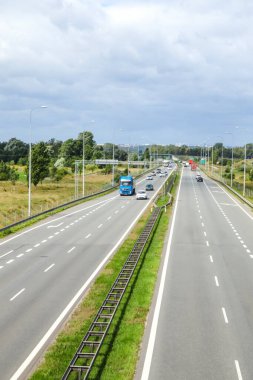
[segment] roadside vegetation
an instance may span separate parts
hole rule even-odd
[[[159,269],[164,242],[168,230],[168,226],[171,214],[171,206],[163,212],[155,230],[149,245],[143,255],[114,319],[89,378],[94,379],[108,379],[127,380],[133,379],[139,355],[140,346],[144,332],[146,320],[150,307]],[[145,225],[150,214],[150,209],[142,217],[121,247],[101,273],[88,292],[45,355],[43,360],[39,367],[31,377],[31,380],[61,379],[62,376],[101,304],[118,274]],[[177,178],[172,192],[175,194],[179,178]],[[73,374],[72,379],[77,379],[77,375]]]

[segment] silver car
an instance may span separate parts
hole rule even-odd
[[[147,194],[145,190],[139,190],[136,195],[136,199],[138,200],[141,199],[145,199],[149,198],[147,196]]]

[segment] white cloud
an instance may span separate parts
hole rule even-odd
[[[252,6],[250,2],[236,0],[228,2],[214,0],[204,1],[102,1],[60,0],[36,2],[26,0],[22,2],[14,1],[0,4],[0,79],[2,111],[0,129],[4,129],[6,124],[10,125],[3,138],[28,136],[26,117],[30,108],[38,104],[47,103],[50,107],[38,117],[46,127],[38,136],[44,138],[56,137],[64,139],[77,134],[92,119],[96,120],[95,134],[98,140],[111,140],[112,129],[123,127],[141,134],[145,131],[153,139],[161,138],[156,142],[164,142],[168,135],[165,130],[170,131],[168,143],[178,141],[188,128],[191,132],[189,143],[208,134],[217,135],[217,129],[242,123],[249,125],[253,122],[249,104],[252,100],[252,49],[253,39]],[[55,130],[59,135],[54,135]]]

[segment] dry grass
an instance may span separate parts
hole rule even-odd
[[[75,184],[74,175],[68,174],[63,180],[57,183],[47,179],[36,187],[32,185],[32,214],[36,214],[64,203],[73,200],[75,196]],[[20,181],[13,185],[9,182],[0,182],[0,228],[27,217],[28,199],[28,188],[26,184]],[[111,184],[111,175],[104,175],[99,173],[87,175],[85,179],[85,193],[86,195],[103,190],[105,186]],[[80,198],[82,195],[82,178],[79,176],[78,187],[78,194]]]

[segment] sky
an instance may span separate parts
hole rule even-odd
[[[253,140],[253,2],[249,0],[109,0],[45,0],[41,1],[27,0],[0,0],[0,141],[7,141],[13,137],[29,142],[47,141],[52,138],[64,141],[69,138],[75,138],[82,130],[92,130],[98,143],[110,142],[132,144],[154,143],[163,144],[211,145],[218,141],[228,145],[242,145]]]

